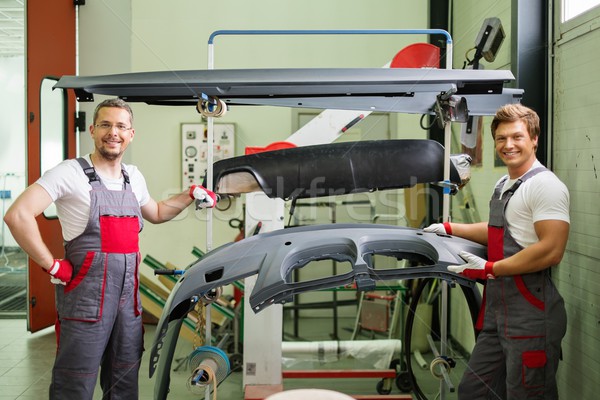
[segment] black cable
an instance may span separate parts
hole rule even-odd
[[[429,130],[433,127],[437,120],[437,114],[429,126],[425,126],[423,123],[424,116],[425,117],[430,115],[428,114],[422,114],[420,118],[420,127],[424,130]]]
[[[424,395],[416,381],[412,367],[411,338],[416,309],[419,300],[426,285],[434,279],[428,278],[426,279],[422,279],[417,288],[412,294],[412,297],[407,314],[405,325],[404,346],[404,350],[405,360],[413,393],[416,395],[417,400],[427,400],[426,396]]]
[[[417,306],[419,303],[422,292],[429,283],[433,281],[433,278],[427,278],[421,280],[420,284],[412,295],[412,297],[407,314],[405,325],[404,344],[404,349],[405,361],[409,378],[413,391],[416,396],[417,400],[428,400],[420,388],[416,380],[412,367],[412,363],[411,342],[413,325]],[[481,303],[481,297],[477,287],[461,286],[464,295],[468,305],[471,316],[476,337],[475,327]]]
[[[292,199],[291,202],[289,213],[289,217],[287,225],[287,227],[290,227],[291,225],[292,218],[295,210],[296,204],[298,198],[296,197]]]
[[[221,211],[226,211],[231,208],[233,202],[232,199],[233,196],[229,195],[222,195],[220,194],[218,198],[219,199],[216,204],[215,207],[216,210]],[[227,205],[221,208],[222,207],[218,207],[219,203],[223,200],[224,200],[227,199],[228,201]]]

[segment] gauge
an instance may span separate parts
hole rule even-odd
[[[197,154],[197,149],[193,146],[189,146],[185,148],[185,154],[186,156],[191,158],[196,156]]]

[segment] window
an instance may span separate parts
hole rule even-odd
[[[67,128],[66,121],[66,93],[61,89],[53,90],[53,85],[56,84],[57,79],[53,78],[44,78],[41,84],[40,93],[40,174],[42,174],[59,163],[66,158],[66,132]],[[44,211],[45,218],[52,218],[56,217],[56,209],[54,203]]]
[[[599,5],[600,5],[600,0],[563,0],[562,17],[562,22],[569,20]]]

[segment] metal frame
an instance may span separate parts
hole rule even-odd
[[[501,105],[520,99],[524,91],[518,89],[503,89],[504,83],[514,80],[513,74],[506,70],[460,70],[384,68],[315,68],[314,69],[206,70],[145,72],[85,77],[73,76],[62,76],[55,88],[74,88],[78,101],[93,101],[93,95],[115,95],[131,102],[145,102],[149,104],[178,106],[191,105],[217,98],[230,105],[265,105],[304,108],[321,108],[428,114],[434,114],[434,105],[438,94],[449,92],[466,98],[470,115],[490,115]]]

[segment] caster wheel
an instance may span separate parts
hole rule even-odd
[[[229,356],[230,368],[233,373],[234,372],[241,371],[243,366],[243,355],[241,354],[233,354]]]
[[[410,378],[408,371],[402,371],[396,376],[395,381],[397,387],[401,392],[406,393],[410,392],[412,390],[412,386]]]
[[[386,381],[382,380],[378,382],[376,386],[377,393],[381,395],[389,395],[391,392],[391,386],[390,388],[386,388],[385,382]]]
[[[389,366],[389,369],[392,369],[398,371],[401,367],[401,363],[400,359],[392,359]]]

